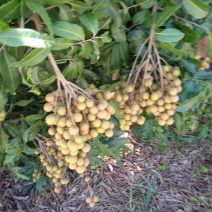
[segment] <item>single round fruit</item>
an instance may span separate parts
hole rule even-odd
[[[98,132],[94,129],[91,129],[90,131],[90,135],[92,138],[96,138],[98,136]]]
[[[68,146],[71,152],[72,151],[77,151],[78,149],[77,143],[74,142],[70,140],[68,142]]]
[[[52,127],[48,129],[48,134],[53,136],[54,134],[55,136],[56,131],[57,130],[53,127]]]
[[[164,126],[166,123],[166,121],[161,119],[158,119],[158,123],[160,126]]]
[[[177,95],[178,91],[178,89],[174,87],[172,88],[168,91],[171,96],[173,96]]]
[[[85,103],[88,108],[90,108],[94,106],[94,101],[91,99],[87,99]]]
[[[82,152],[86,152],[85,153],[89,152],[91,148],[89,144],[86,143],[82,150]]]
[[[88,202],[88,204],[92,202],[92,199],[89,197],[88,196],[85,200],[87,204]]]
[[[53,114],[49,114],[51,115],[46,116],[45,122],[46,120],[47,125],[53,125],[55,120],[55,116]]]
[[[86,182],[89,182],[90,181],[90,177],[88,176],[86,176],[85,179]]]
[[[66,126],[67,118],[66,117],[62,117],[58,120],[57,125],[57,126],[61,127],[65,127]]]
[[[79,132],[79,127],[75,125],[76,126],[71,126],[69,129],[70,136],[71,135],[77,135]]]
[[[46,102],[53,103],[54,103],[55,98],[54,94],[49,93],[49,95],[48,93],[45,97]]]
[[[69,164],[69,168],[72,170],[76,170],[77,166],[76,164]]]
[[[159,96],[157,92],[155,92],[151,94],[151,98],[153,101],[157,101],[159,98]]]
[[[168,121],[169,115],[166,113],[162,113],[160,117],[161,119],[166,121],[167,119]]]
[[[69,130],[65,130],[63,134],[63,138],[66,138],[64,139],[69,140],[71,137],[72,136],[69,132]]]
[[[101,120],[99,119],[97,119],[91,122],[91,123],[93,127],[97,128],[101,126]]]
[[[75,142],[78,144],[80,144],[84,142],[85,140],[85,136],[76,136],[75,138]]]
[[[180,76],[180,69],[177,67],[175,67],[172,72],[173,76],[177,77]]]
[[[105,136],[108,137],[112,137],[114,135],[114,131],[111,129],[107,129],[105,132]]]
[[[137,124],[142,125],[144,124],[146,119],[144,118],[146,117],[142,116],[138,118],[137,123]]]
[[[49,112],[53,111],[54,107],[51,103],[45,103],[43,108],[45,112]],[[0,115],[1,117],[1,113]]]
[[[129,93],[133,92],[134,90],[134,85],[128,85],[126,88],[126,92]]]
[[[58,115],[62,116],[66,115],[66,108],[63,106],[61,106],[57,108],[57,111]]]
[[[77,121],[77,123],[82,121],[83,117],[81,113],[75,113],[74,115],[73,113],[73,118],[76,123]]]
[[[96,114],[98,113],[98,110],[96,106],[94,106],[89,109],[90,113],[95,115]]]
[[[99,196],[96,196],[96,194],[93,198],[93,200],[95,203],[99,201]]]
[[[90,207],[94,207],[95,206],[95,202],[90,202],[89,205]]]
[[[86,101],[86,100],[85,96],[81,95],[80,96],[79,95],[77,99],[78,101],[78,102],[82,103]]]
[[[89,113],[87,116],[88,121],[94,121],[96,119],[96,115]]]
[[[79,166],[76,168],[76,172],[79,174],[81,174],[85,172],[86,168],[85,166]]]
[[[64,185],[68,184],[69,180],[67,178],[63,178],[62,180],[61,178],[61,184]]]
[[[77,162],[77,165],[80,166],[84,165],[84,159],[83,158],[79,158]]]
[[[113,94],[109,91],[105,91],[103,95],[104,99],[108,100],[111,99],[112,95]]]
[[[79,102],[77,105],[77,108],[81,111],[85,110],[86,106],[87,105],[83,102]]]

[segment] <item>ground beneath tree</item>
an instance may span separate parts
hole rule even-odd
[[[164,212],[212,212],[212,146],[211,141],[207,140],[196,141],[194,145],[184,143],[173,145],[161,154],[156,149],[157,143],[151,145],[138,142],[135,137],[131,145],[132,151],[123,154],[122,163],[118,164],[110,158],[105,158],[105,165],[96,171],[88,171],[87,173],[91,178],[91,182],[87,183],[82,179],[73,174],[70,174],[71,182],[61,195],[55,195],[50,185],[44,190],[42,194],[38,194],[35,192],[28,192],[24,190],[25,181],[14,182],[7,170],[1,167],[0,174],[0,211],[5,212],[103,212]],[[97,195],[101,198],[94,208],[89,208],[85,202],[85,198],[90,195]]]

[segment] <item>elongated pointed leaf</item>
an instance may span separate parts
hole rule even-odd
[[[111,26],[111,32],[114,39],[118,42],[125,42],[126,40],[126,34],[123,26],[117,27],[115,23],[114,22]]]
[[[3,21],[1,19],[0,22],[0,32],[6,30],[10,29],[9,25]]]
[[[44,49],[35,49],[32,51],[20,61],[11,65],[16,66],[20,66],[24,67],[29,66],[33,66],[42,62],[47,56],[50,51],[49,47]]]
[[[179,50],[174,47],[169,43],[167,43],[161,42],[160,45],[160,47],[173,53],[180,56],[184,55],[184,51]]]
[[[210,57],[212,57],[212,32],[208,32],[208,42],[207,55]]]
[[[50,18],[48,14],[43,6],[43,5],[38,2],[34,0],[27,0],[26,3],[29,9],[33,10],[31,11],[36,11],[40,16],[46,25],[50,33],[53,34],[52,23]]]
[[[18,46],[27,46],[37,48],[42,48],[51,47],[54,43],[53,39],[50,37],[40,33],[34,30],[30,29],[22,29],[20,28],[16,29],[15,28],[1,32],[0,33],[0,42],[1,42],[9,46],[15,47]]]
[[[21,0],[14,0],[9,2],[5,4],[3,4],[0,8],[0,19],[6,21],[14,19],[20,16],[20,10]]]
[[[209,13],[210,9],[210,7],[202,2],[202,0],[183,0],[183,4],[185,8],[194,18],[199,19],[206,17]]]
[[[136,0],[137,4],[138,5],[143,9],[148,9],[152,7],[155,1],[153,0]]]
[[[159,16],[156,22],[155,27],[156,28],[160,27],[162,25],[176,12],[180,7],[180,5],[176,6],[170,6],[165,8],[164,10]]]
[[[53,31],[55,35],[66,38],[78,41],[84,40],[85,36],[83,29],[79,25],[75,24],[73,24],[63,21],[58,21],[53,24]]]
[[[51,5],[56,6],[62,5],[63,4],[71,2],[68,0],[39,0],[39,2]]]
[[[94,37],[97,33],[99,29],[98,19],[97,18],[94,14],[84,13],[83,15],[79,16],[79,18],[81,22],[87,29],[93,33],[93,35]]]
[[[8,144],[8,137],[2,127],[2,125],[0,125],[0,165],[2,165],[3,161],[3,156],[7,148]]]
[[[14,59],[5,52],[7,51],[1,51],[0,54],[0,76],[1,76],[4,87],[11,93],[13,93],[17,88],[21,81],[21,77],[19,73],[17,68],[11,67],[10,64],[12,62],[14,62]]]
[[[133,16],[132,18],[133,24],[137,25],[141,25],[146,19],[145,17],[147,10],[143,10],[145,11],[140,11]]]
[[[167,28],[169,29],[166,29],[159,33],[156,33],[156,38],[158,41],[165,42],[176,42],[180,40],[184,37],[184,33],[183,33],[177,29],[171,28]]]
[[[0,89],[0,110],[1,112],[4,108],[7,101],[7,97]],[[0,81],[0,83],[1,83],[1,82]]]

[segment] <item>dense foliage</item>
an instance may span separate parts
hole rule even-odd
[[[59,125],[55,120],[45,120],[48,112],[55,112],[56,105],[63,107],[60,115],[69,117],[73,115],[71,111],[66,111],[71,100],[78,98],[78,102],[73,106],[76,120],[79,124],[83,115],[82,111],[86,109],[83,104],[89,99],[94,99],[100,112],[106,110],[111,114],[99,114],[98,118],[104,120],[105,130],[94,131],[92,123],[79,125],[79,129],[73,133],[73,137],[80,131],[83,142],[89,142],[84,153],[90,151],[88,155],[92,169],[102,161],[97,157],[109,155],[121,160],[120,148],[130,140],[120,137],[124,130],[129,130],[131,125],[136,122],[144,126],[137,128],[148,135],[149,129],[169,129],[158,127],[175,122],[177,129],[182,131],[186,128],[182,123],[189,118],[188,111],[194,110],[199,107],[205,108],[212,95],[212,87],[211,83],[212,75],[211,65],[212,49],[212,18],[210,14],[211,0],[178,0],[174,1],[136,0],[117,1],[109,0],[86,0],[82,1],[54,0],[20,0],[4,1],[0,0],[0,112],[0,164],[8,167],[16,179],[20,178],[30,180],[34,170],[34,181],[38,180],[38,187],[46,182],[45,171],[51,178],[53,170],[58,170],[58,175],[64,172],[57,167],[48,166],[48,156],[39,157],[45,168],[39,171],[40,161],[37,155],[40,143],[46,143],[41,147],[53,153],[55,161],[59,157],[51,147],[52,143],[45,139],[55,135],[54,131],[49,133],[48,125]],[[146,91],[144,100],[149,100],[146,106],[136,93]],[[164,97],[166,108],[157,109],[161,105],[155,102]],[[47,100],[50,93],[55,94],[57,100]],[[61,124],[58,129],[63,133],[65,125]],[[72,159],[66,158],[65,162],[61,162],[61,167]],[[131,112],[132,100],[135,104],[135,109]],[[68,183],[62,175],[63,184]],[[157,119],[157,123],[152,120],[154,115]],[[80,101],[81,107],[75,108]],[[69,137],[70,129],[67,133],[67,141]],[[44,107],[46,99],[49,104]],[[107,90],[109,97],[104,96]],[[85,172],[84,168],[77,173]],[[126,88],[128,94],[124,97]],[[169,111],[165,116],[163,111]],[[76,144],[70,143],[71,148]],[[94,136],[90,136],[91,129]],[[80,165],[86,162],[81,160]],[[89,128],[86,133],[84,128]],[[90,116],[91,122],[94,116]]]

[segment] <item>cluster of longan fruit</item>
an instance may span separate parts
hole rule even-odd
[[[173,67],[166,65],[162,66],[163,76],[163,84],[164,90],[162,90],[159,77],[154,78],[153,71],[153,66],[149,64],[146,74],[143,74],[136,84],[131,84],[127,85],[124,83],[116,88],[116,93],[115,98],[119,105],[121,109],[120,111],[123,117],[120,121],[120,128],[124,130],[128,130],[133,123],[137,123],[141,125],[145,123],[145,117],[141,116],[144,108],[148,113],[153,114],[156,118],[158,124],[162,126],[166,125],[171,125],[175,122],[171,116],[173,116],[177,107],[177,103],[179,100],[178,94],[182,91],[181,80],[179,79],[180,73],[179,67]]]
[[[136,92],[138,91],[136,90],[134,85],[130,85],[126,86],[125,82],[121,85],[116,87],[116,90],[115,99],[118,103],[120,108],[120,114],[122,115],[122,119],[119,120],[120,128],[122,130],[129,130],[131,125],[134,123],[136,123],[140,125],[143,125],[145,122],[145,117],[143,116],[139,116],[142,114],[143,110],[140,106],[139,103],[139,101],[136,97],[132,102],[131,97],[135,91]]]
[[[4,120],[6,116],[6,111],[4,110],[3,109],[0,113],[0,122],[4,121]]]
[[[94,207],[97,202],[99,201],[99,197],[96,195],[92,197],[88,197],[85,199],[86,203],[88,203],[90,207]]]
[[[39,169],[35,169],[32,176],[33,176],[33,182],[35,182],[40,178],[41,174]]]
[[[212,58],[206,57],[202,57],[199,55],[197,55],[193,58],[200,61],[200,65],[199,69],[200,71],[205,70],[209,68],[210,68],[210,67],[212,63]]]

